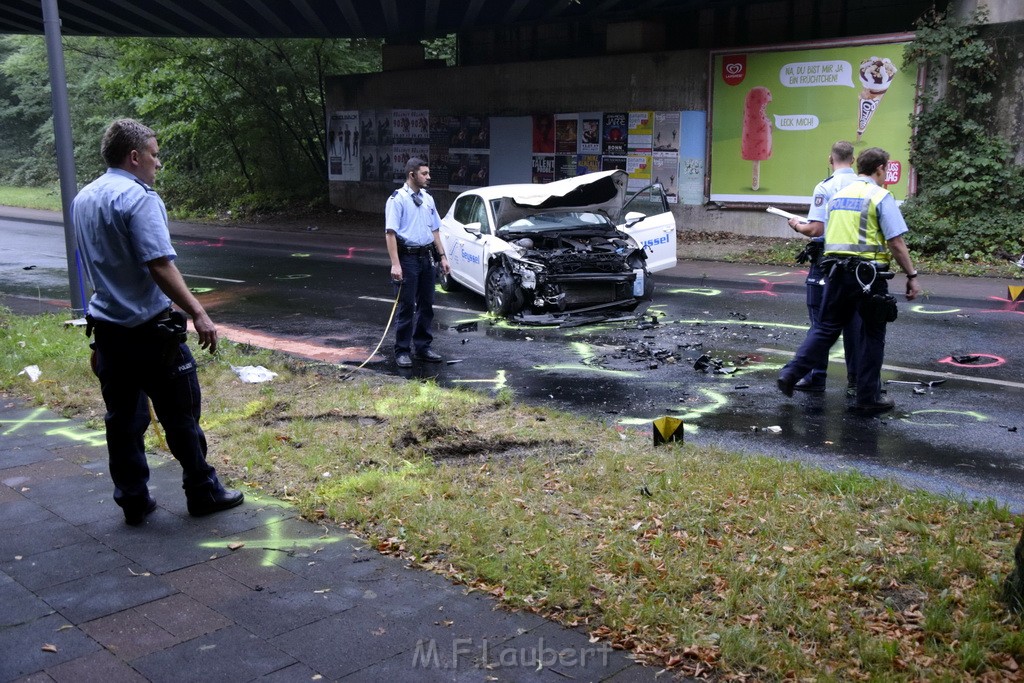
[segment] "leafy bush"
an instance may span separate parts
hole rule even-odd
[[[920,253],[954,259],[1006,258],[1019,254],[1024,247],[1021,227],[1024,223],[1024,170],[1014,164],[1010,142],[991,130],[992,89],[997,85],[996,53],[994,47],[979,35],[978,26],[987,19],[984,9],[961,21],[931,12],[918,22],[915,40],[905,48],[905,60],[925,70],[927,80],[920,99],[921,111],[912,116],[913,134],[910,159],[919,177],[918,195],[904,203],[904,214],[912,231],[908,243]]]

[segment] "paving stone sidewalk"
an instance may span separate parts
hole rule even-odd
[[[670,677],[632,662],[624,653],[589,641],[587,635],[532,615],[503,610],[494,600],[453,585],[438,575],[407,568],[401,560],[381,555],[345,530],[304,521],[289,505],[247,490],[244,506],[198,520],[188,516],[177,462],[151,455],[151,491],[160,505],[141,527],[128,527],[111,497],[103,432],[0,394],[0,681],[139,681],[196,682],[345,680],[350,681],[654,681]]]

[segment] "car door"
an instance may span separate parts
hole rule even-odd
[[[676,246],[676,220],[670,210],[663,188],[660,184],[654,184],[639,191],[629,198],[615,221],[619,229],[633,237],[636,242],[644,247],[647,254],[647,268],[650,273],[674,267],[677,263]],[[626,228],[627,217],[631,214],[642,214],[643,218]]]
[[[474,194],[464,194],[456,199],[451,211],[442,223],[442,238],[444,242],[453,279],[475,292],[483,294],[486,263],[483,232],[491,230],[485,204],[481,197]],[[480,225],[474,232],[475,225]]]

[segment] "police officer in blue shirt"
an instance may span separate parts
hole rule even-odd
[[[825,282],[825,274],[820,267],[824,244],[824,230],[828,214],[828,202],[837,192],[856,180],[857,176],[852,166],[854,162],[854,149],[852,143],[838,140],[831,148],[828,162],[834,174],[817,185],[814,190],[812,202],[806,222],[794,217],[789,220],[790,228],[812,239],[801,254],[801,262],[805,259],[809,264],[806,282],[806,300],[811,328],[818,323]],[[843,329],[844,354],[847,370],[847,381],[848,391],[855,386],[856,368],[855,364],[856,352],[855,341],[859,334],[859,317],[855,315]],[[818,393],[825,391],[828,361],[827,357],[794,385],[794,390]]]
[[[797,381],[824,359],[844,327],[855,314],[861,317],[861,333],[857,341],[856,403],[849,408],[851,412],[864,416],[876,415],[893,409],[893,401],[881,397],[880,373],[884,357],[886,324],[896,318],[895,299],[888,295],[887,280],[895,276],[890,270],[891,261],[895,259],[906,275],[906,299],[913,300],[921,293],[921,287],[903,236],[909,230],[891,193],[883,187],[889,155],[881,148],[868,148],[857,157],[858,179],[831,198],[825,233],[824,258],[821,263],[827,279],[818,325],[812,328],[793,359],[782,368],[776,384],[783,394],[791,397]]]
[[[431,348],[435,276],[434,259],[436,255],[445,274],[451,273],[439,232],[440,220],[433,198],[426,192],[430,179],[430,170],[425,160],[413,156],[405,165],[406,183],[399,189],[394,191],[387,201],[385,211],[385,237],[391,264],[390,275],[399,296],[394,350],[396,366],[407,368],[413,366],[413,358],[429,362],[440,362],[443,358]]]
[[[242,504],[243,493],[225,489],[207,460],[207,441],[200,426],[201,396],[195,361],[185,341],[187,328],[184,315],[171,308],[172,301],[191,316],[202,348],[216,351],[218,332],[204,309],[188,289],[174,262],[176,253],[171,245],[164,202],[151,187],[161,166],[155,131],[134,120],[120,119],[109,125],[101,141],[101,154],[109,167],[105,173],[81,190],[72,203],[72,216],[84,269],[94,291],[88,304],[87,333],[94,333],[93,368],[98,377],[107,412],[105,418],[110,474],[115,487],[114,498],[129,525],[141,524],[157,506],[148,489],[149,471],[144,448],[144,434],[150,422],[147,395],[165,432],[168,447],[183,469],[183,482],[189,514],[198,517]]]

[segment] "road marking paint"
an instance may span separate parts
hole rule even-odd
[[[183,277],[191,279],[200,279],[234,283],[239,284],[246,282],[243,280],[239,280],[226,278],[222,278],[209,276],[205,276],[190,274],[183,274]]]
[[[1024,383],[993,379],[974,377],[947,372],[942,372],[884,364],[881,369],[942,378],[951,378],[971,382],[1024,389]],[[769,348],[758,348],[758,352],[778,354],[789,357],[795,356],[795,352]],[[832,358],[829,362],[836,363],[845,363],[842,359]]]
[[[441,306],[435,304],[432,309],[439,310],[445,310],[480,315],[480,311],[478,310],[465,309],[453,307]],[[394,298],[387,298],[364,296],[360,296],[359,299],[364,300],[382,302],[389,304],[394,304]]]

